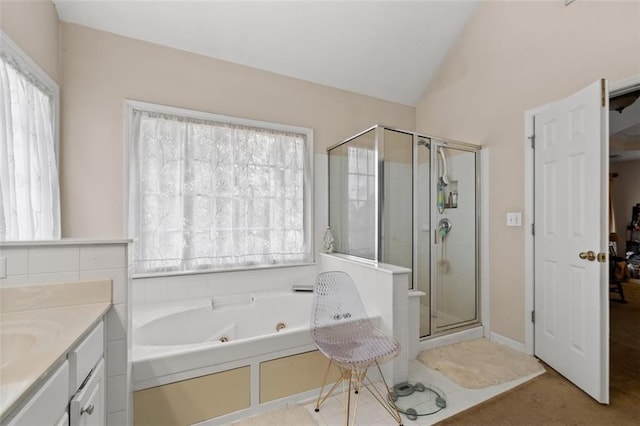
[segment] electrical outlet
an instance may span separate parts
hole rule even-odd
[[[508,212],[507,215],[507,226],[513,227],[517,227],[521,226],[521,212]]]

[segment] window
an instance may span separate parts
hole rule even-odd
[[[58,103],[58,85],[0,30],[0,32],[0,240],[26,240],[59,239],[61,234],[58,178],[56,158]]]
[[[135,272],[142,273],[240,268],[311,262],[311,180],[312,130],[240,119],[129,101],[130,172],[129,177],[129,221],[131,234],[135,239]]]

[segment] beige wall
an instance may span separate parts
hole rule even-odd
[[[14,0],[10,1],[2,0],[0,4],[0,26],[5,33],[24,51],[53,79],[60,85],[61,67],[59,56],[60,23],[53,3],[49,0]]]
[[[640,160],[617,162],[611,163],[609,172],[618,173],[618,177],[613,180],[612,194],[616,224],[616,229],[619,239],[618,238],[619,248],[618,253],[622,255],[628,233],[626,227],[630,224],[632,211],[632,207],[640,202]]]
[[[62,102],[63,108],[61,163],[62,229],[65,237],[125,237],[124,221],[125,195],[124,99],[132,99],[240,117],[309,127],[314,130],[315,152],[322,152],[328,147],[377,122],[391,123],[397,127],[413,129],[415,125],[415,108],[409,107],[197,55],[130,39],[72,24],[62,23],[63,61],[64,65]]]
[[[417,107],[416,126],[418,131],[480,144],[489,148],[490,291],[491,306],[490,317],[492,330],[515,341],[524,342],[524,233],[528,227],[506,228],[505,217],[508,211],[524,211],[524,111],[568,95],[602,77],[615,81],[640,72],[640,2],[596,2],[578,1],[566,8],[562,1],[546,2],[499,2],[489,1],[482,4]]]

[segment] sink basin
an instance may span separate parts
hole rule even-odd
[[[23,332],[1,331],[0,338],[1,345],[0,348],[0,368],[3,368],[26,354],[36,343],[36,336],[33,334]]]
[[[57,337],[60,332],[60,326],[54,322],[46,321],[8,321],[0,324],[0,369],[4,369],[15,362],[26,358],[35,351],[45,348]]]

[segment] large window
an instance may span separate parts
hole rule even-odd
[[[146,273],[256,267],[305,263],[312,260],[311,243],[311,180],[312,130],[239,119],[137,102],[129,102],[130,171],[129,176],[129,220],[131,236],[135,238],[135,273]]]
[[[61,238],[58,178],[56,159],[58,85],[0,30],[0,240],[36,240]]]

